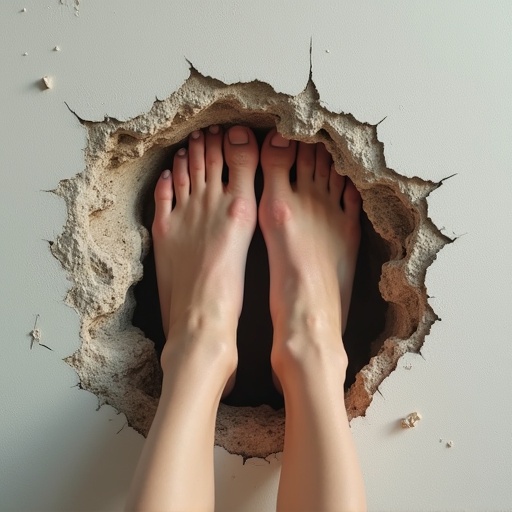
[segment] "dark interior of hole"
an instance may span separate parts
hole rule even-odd
[[[267,404],[276,409],[283,408],[283,398],[273,386],[270,359],[273,332],[269,309],[269,273],[267,253],[261,230],[258,225],[249,248],[246,270],[243,306],[237,333],[237,340],[239,359],[235,386],[232,393],[222,401],[231,406],[256,406]],[[350,387],[361,368],[367,364],[371,356],[372,345],[384,329],[387,305],[380,295],[378,288],[382,264],[389,260],[389,252],[385,243],[374,230],[363,210],[361,216],[362,236],[356,271],[352,301],[344,341],[349,360],[345,388]],[[159,357],[165,341],[161,320],[153,253],[152,248],[143,261],[143,278],[134,288],[136,306],[132,321],[139,328],[155,343],[156,352]],[[143,219],[146,228],[150,231],[154,210],[152,185],[145,191]],[[258,204],[261,197],[263,182],[262,170],[258,168],[255,181],[255,187]],[[262,130],[255,130],[260,145],[266,133]],[[169,161],[172,161],[172,155],[181,145],[177,144],[169,152]],[[291,170],[291,180],[295,180],[295,169]],[[228,175],[225,168],[223,178],[226,182]],[[153,185],[159,177],[156,172]]]

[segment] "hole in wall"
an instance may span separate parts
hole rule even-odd
[[[226,405],[255,407],[265,404],[276,410],[284,408],[284,400],[273,384],[270,357],[273,331],[269,308],[269,270],[266,246],[258,224],[248,251],[244,291],[244,300],[237,333],[238,359],[237,377],[234,389],[223,401]],[[344,340],[350,363],[345,384],[345,391],[354,383],[356,374],[370,360],[373,345],[384,329],[387,304],[381,297],[378,287],[381,266],[388,260],[389,251],[384,240],[376,233],[363,210],[361,214],[362,236],[354,287],[354,293]],[[136,305],[132,321],[133,325],[140,328],[148,338],[154,342],[158,358],[166,340],[161,321],[156,274],[152,247],[143,262],[143,279],[133,288]],[[148,187],[143,200],[143,224],[150,233],[154,212],[153,187]],[[255,179],[255,190],[258,205],[263,189],[263,174],[259,165]],[[261,148],[267,130],[253,128]],[[185,141],[170,148],[167,165],[171,163],[174,152],[186,145]],[[291,176],[294,181],[295,169],[291,168]],[[153,179],[158,179],[158,172]]]
[[[418,352],[436,317],[428,303],[424,281],[426,269],[442,246],[450,241],[428,219],[426,198],[439,184],[399,175],[385,165],[382,144],[377,141],[376,127],[355,121],[350,115],[333,114],[322,107],[312,81],[297,97],[277,93],[261,82],[227,85],[193,71],[185,84],[168,99],[156,102],[148,113],[122,123],[111,118],[99,123],[81,121],[88,131],[85,171],[72,179],[61,181],[55,192],[67,202],[68,216],[64,229],[51,248],[74,282],[66,301],[78,311],[81,319],[81,348],[65,360],[78,372],[82,387],[97,395],[101,405],[106,402],[125,414],[130,425],[146,436],[157,406],[161,382],[158,354],[163,342],[151,251],[152,190],[161,170],[169,166],[174,152],[191,131],[213,124],[226,125],[240,123],[252,126],[260,137],[274,125],[285,137],[312,142],[323,141],[332,155],[337,171],[350,177],[363,195],[362,240],[345,340],[350,362],[345,398],[350,418],[364,414],[382,380],[392,372],[400,356],[409,351]],[[245,457],[263,457],[282,450],[284,427],[282,400],[271,385],[269,358],[272,332],[268,307],[268,291],[261,276],[268,275],[266,251],[261,235],[257,232],[250,247],[246,276],[246,290],[238,338],[241,356],[236,390],[219,407],[215,443]],[[251,375],[254,357],[250,349],[256,347],[261,366]],[[263,375],[267,380],[253,380]]]

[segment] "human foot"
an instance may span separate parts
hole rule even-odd
[[[236,328],[242,305],[245,266],[248,248],[256,225],[257,214],[254,187],[254,177],[258,159],[258,145],[251,129],[239,126],[232,127],[224,136],[219,126],[211,126],[207,131],[194,131],[188,139],[188,150],[182,148],[175,155],[172,173],[164,170],[155,188],[155,215],[152,228],[159,295],[164,330],[167,341],[162,354],[162,367],[166,365],[175,340],[181,336],[206,332],[211,341],[210,350],[216,347],[236,363]],[[221,180],[224,158],[229,169],[229,183],[225,186]]]
[[[258,214],[268,251],[271,281],[270,286],[270,306],[274,329],[274,342],[272,352],[273,367],[293,341],[295,348],[328,338],[335,343],[346,361],[341,335],[346,325],[360,239],[360,225],[359,216],[361,201],[358,191],[349,179],[338,175],[332,166],[330,155],[322,143],[310,144],[287,141],[273,130],[266,137],[261,152],[261,163],[264,174],[264,188]],[[291,184],[289,178],[290,170],[296,159],[297,183]]]

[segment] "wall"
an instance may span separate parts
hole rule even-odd
[[[124,120],[148,111],[155,100],[166,98],[186,80],[190,62],[202,73],[229,83],[259,79],[288,94],[298,94],[308,81],[312,40],[312,74],[323,104],[332,111],[352,114],[357,120],[374,124],[386,118],[378,127],[388,166],[400,174],[438,181],[453,175],[429,199],[429,215],[455,242],[444,248],[426,274],[431,304],[439,316],[420,354],[404,356],[391,376],[385,380],[365,416],[353,420],[352,427],[362,461],[371,510],[500,510],[512,508],[509,461],[512,455],[510,398],[508,388],[512,353],[508,317],[511,304],[512,210],[509,199],[512,188],[512,119],[510,50],[512,43],[512,5],[508,2],[337,2],[209,2],[205,4],[156,0],[152,3],[90,0],[17,1],[0,3],[1,63],[0,99],[1,103],[0,161],[2,176],[1,323],[2,329],[0,445],[0,511],[120,510],[143,440],[115,410],[105,405],[98,410],[95,396],[78,388],[76,373],[62,360],[79,347],[79,319],[63,301],[70,284],[48,247],[61,231],[66,215],[64,201],[47,191],[83,170],[86,133],[76,117],[96,121],[109,117]],[[216,448],[218,510],[273,510],[279,470],[279,456],[247,461]],[[400,430],[399,420],[414,410],[424,416],[414,429]],[[42,337],[32,348],[30,335],[37,314]],[[54,77],[54,88],[43,91],[39,81],[45,74]]]

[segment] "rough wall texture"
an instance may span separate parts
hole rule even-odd
[[[80,313],[82,346],[66,361],[78,371],[82,387],[97,395],[101,404],[108,403],[125,414],[130,425],[143,434],[147,434],[158,402],[161,375],[153,344],[131,322],[135,304],[132,287],[142,278],[142,261],[150,246],[150,235],[141,220],[142,201],[175,146],[193,130],[212,124],[245,123],[255,127],[267,128],[275,125],[285,137],[312,142],[323,141],[332,154],[337,172],[350,177],[361,192],[364,209],[374,229],[384,239],[390,259],[383,265],[379,286],[382,297],[389,303],[385,329],[374,342],[373,357],[361,371],[345,397],[350,418],[364,414],[382,380],[393,371],[399,358],[407,351],[418,352],[436,317],[427,300],[425,273],[438,251],[449,241],[432,223],[427,213],[427,196],[441,184],[402,176],[386,167],[382,145],[376,138],[376,126],[358,123],[349,115],[333,114],[321,106],[314,84],[310,81],[304,91],[295,97],[277,93],[268,85],[260,82],[226,85],[193,71],[182,87],[164,101],[156,101],[149,112],[126,122],[109,119],[96,123],[81,120],[88,130],[85,170],[73,179],[61,181],[55,192],[67,202],[68,216],[64,231],[52,245],[52,251],[66,269],[74,282],[66,301]],[[274,411],[270,407],[236,408],[221,404],[218,415],[216,443],[245,457],[263,457],[282,450],[284,427],[283,411]]]

